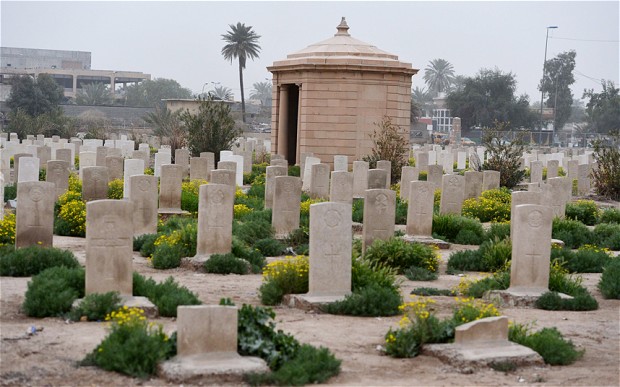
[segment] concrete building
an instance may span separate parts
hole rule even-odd
[[[35,77],[42,73],[51,75],[64,89],[65,97],[70,100],[74,98],[79,90],[86,84],[93,83],[103,83],[109,86],[114,93],[115,99],[120,99],[124,96],[123,89],[129,84],[134,84],[141,81],[151,79],[151,75],[132,71],[91,70],[91,52],[52,50],[4,47],[0,47],[0,102],[5,102],[10,93],[10,78],[19,75],[30,75]]]
[[[350,160],[358,160],[371,153],[372,144],[369,135],[378,127],[374,124],[380,122],[386,115],[405,132],[405,141],[409,140],[411,89],[411,77],[418,72],[411,64],[399,61],[398,56],[385,52],[372,45],[353,38],[348,32],[349,28],[343,17],[334,36],[287,56],[285,60],[276,61],[267,69],[273,74],[272,137],[272,152],[283,155],[291,164],[299,163],[301,153],[311,152],[325,163],[332,163],[334,155],[348,155]]]

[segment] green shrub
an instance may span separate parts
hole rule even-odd
[[[555,365],[566,365],[571,364],[582,356],[585,351],[578,351],[570,340],[565,340],[560,332],[555,328],[544,328],[537,332],[530,334],[528,328],[518,324],[513,324],[509,329],[509,340],[528,347],[532,349],[541,355],[546,364]]]
[[[452,290],[448,289],[442,289],[423,287],[419,287],[421,288],[416,288],[412,290],[410,294],[414,295],[423,296],[454,296],[458,295]]]
[[[511,205],[511,191],[504,187],[503,188],[484,191],[479,198],[475,198],[467,199],[463,202],[462,215],[469,217],[476,218],[482,222],[503,222],[510,219]]]
[[[510,284],[510,270],[503,270],[492,274],[492,275],[470,283],[466,288],[460,291],[465,295],[476,298],[481,298],[487,290],[504,290],[508,288]]]
[[[495,239],[483,242],[480,246],[478,250],[470,250],[458,251],[452,254],[449,258],[447,268],[448,273],[454,273],[460,271],[477,271],[494,272],[504,267],[511,259],[512,247],[509,239]]]
[[[485,271],[485,268],[483,266],[481,256],[479,250],[460,250],[462,251],[457,251],[451,254],[449,257],[447,265],[447,274],[454,274],[461,271]]]
[[[405,225],[407,222],[408,203],[405,201],[401,201],[400,198],[397,193],[396,199],[395,218],[395,224],[401,225]]]
[[[485,231],[484,238],[485,240],[504,239],[510,237],[510,222],[505,222],[503,223],[492,223],[489,228],[489,229]]]
[[[68,191],[58,199],[62,204],[63,196],[77,195],[78,198],[74,200],[69,200],[59,206],[59,210],[54,222],[54,231],[55,235],[68,236],[84,237],[86,229],[86,203],[81,200],[81,194],[72,191]]]
[[[124,181],[121,179],[114,179],[108,183],[108,189],[107,198],[110,199],[116,199],[120,200],[123,199]]]
[[[584,224],[588,225],[592,225],[596,224],[598,219],[599,211],[598,207],[594,201],[590,200],[578,200],[572,203],[567,203],[565,211],[566,218],[579,221]]]
[[[133,295],[147,297],[152,303],[156,305],[160,316],[165,317],[176,317],[177,313],[177,307],[180,305],[197,305],[201,304],[197,296],[185,287],[181,286],[174,281],[173,277],[168,277],[165,281],[158,284],[153,279],[144,277],[136,272],[133,272]]]
[[[609,208],[611,209],[606,209],[600,212],[599,221],[599,223],[613,223],[620,224],[620,210],[615,208]]]
[[[18,184],[15,183],[7,185],[4,188],[4,202],[8,202],[10,200],[15,200],[17,195],[17,185]],[[6,178],[5,176],[5,183],[8,179],[7,176]]]
[[[574,252],[569,249],[561,249],[553,248],[551,251],[551,260],[557,260],[559,264],[572,273],[598,273],[602,272],[604,266],[611,258],[605,251],[596,247],[586,245],[586,248],[581,247],[578,251]]]
[[[257,249],[265,256],[271,257],[278,256],[282,255],[284,251],[284,247],[281,242],[277,240],[269,238],[265,238],[267,239],[262,239],[257,241],[254,246]]]
[[[166,269],[176,268],[180,266],[182,258],[185,254],[181,245],[173,245],[165,243],[160,245],[155,248],[152,257],[152,264],[155,269],[165,270]]]
[[[158,237],[158,234],[149,234],[145,235],[139,250],[141,256],[146,257],[151,257],[154,253],[156,247],[155,244],[154,244]]]
[[[608,299],[620,299],[620,258],[614,258],[608,262],[604,269],[598,284],[598,287],[604,297]]]
[[[16,221],[16,217],[15,213],[8,212],[4,214],[4,218],[0,220],[0,246],[6,246],[4,245],[13,246],[15,243]]]
[[[263,283],[259,289],[259,293],[262,303],[266,305],[275,305],[281,302],[283,294],[300,294],[308,292],[308,280],[309,262],[307,256],[298,256],[294,257],[288,256],[286,258],[274,261],[270,263],[264,268],[263,275]]]
[[[594,237],[593,233],[583,224],[581,222],[573,220],[554,218],[552,226],[552,238],[561,240],[564,242],[566,247],[573,248],[577,248],[585,244],[592,244]]]
[[[62,266],[47,269],[32,278],[28,285],[24,302],[22,307],[26,315],[30,317],[47,317],[58,316],[68,312],[71,308],[73,302],[77,299],[84,296],[85,278],[85,271],[81,268],[67,268]]]
[[[58,249],[53,247],[45,248],[33,246],[16,249],[12,246],[0,247],[0,276],[23,277],[33,276],[51,267],[63,266],[67,268],[76,268],[80,267],[79,263],[71,251]]]
[[[437,238],[446,240],[450,242],[461,244],[470,244],[477,245],[481,243],[484,237],[484,231],[481,224],[478,220],[447,213],[446,215],[434,215],[432,229],[433,235]]]
[[[258,240],[273,237],[274,233],[271,223],[264,220],[256,220],[242,222],[234,221],[232,234],[247,244],[251,245]]]
[[[402,273],[407,269],[413,266],[425,268],[432,272],[437,272],[439,261],[434,249],[432,247],[418,243],[410,243],[398,238],[391,238],[387,241],[381,240],[375,240],[372,245],[367,248],[364,256],[366,260],[373,264],[384,265],[396,269],[398,273]]]
[[[259,198],[264,199],[265,193],[265,185],[253,184],[248,191],[247,194],[250,197],[255,197]]]
[[[351,294],[346,296],[344,300],[331,303],[324,306],[323,310],[331,314],[359,316],[390,316],[398,313],[398,308],[402,302],[402,298],[400,292],[388,287],[383,287],[378,284],[370,284]]]
[[[220,274],[248,274],[250,270],[248,261],[235,257],[231,252],[227,254],[214,254],[204,263],[204,268],[207,273]]]
[[[105,320],[111,320],[110,332],[104,339],[81,363],[85,365],[95,365],[105,370],[118,372],[134,377],[145,378],[156,373],[158,363],[175,355],[176,351],[176,339],[168,337],[164,332],[161,324],[153,324],[146,321],[142,311],[136,308],[127,309],[125,307],[116,312],[112,312]]]
[[[308,250],[309,240],[309,227],[301,227],[301,228],[293,230],[287,237],[285,241],[286,245],[292,248],[299,255],[308,255],[303,252]]]
[[[537,299],[535,304],[537,308],[545,310],[560,310],[583,311],[595,310],[598,309],[598,302],[586,290],[578,293],[571,299],[562,298],[558,292],[547,292]]]
[[[409,280],[414,281],[432,281],[438,279],[438,275],[436,272],[432,272],[425,268],[413,266],[403,272],[404,276]]]
[[[147,243],[150,239],[152,244],[156,239],[158,234],[144,234],[133,238],[133,251],[140,251],[145,244],[146,243]]]
[[[352,221],[355,222],[359,223],[363,223],[363,218],[364,200],[360,199],[354,199],[352,205]]]
[[[199,200],[199,194],[186,190],[182,190],[181,195],[181,209],[190,213],[195,214],[198,212]]]
[[[266,261],[264,255],[258,249],[249,247],[244,243],[235,237],[233,237],[232,244],[231,253],[237,258],[242,259],[246,261],[250,264],[250,268],[252,273],[260,273],[265,265]]]
[[[77,321],[84,317],[89,321],[98,321],[103,320],[110,313],[116,310],[120,307],[121,299],[118,292],[109,292],[101,294],[95,293],[85,296],[77,307],[73,308],[69,314],[70,320]]]
[[[290,165],[288,168],[288,176],[291,176],[300,177],[300,172],[301,174],[300,167],[301,166],[295,165]]]
[[[612,223],[603,223],[596,225],[593,231],[593,236],[595,240],[597,245],[612,250],[616,251],[620,250],[620,224]]]

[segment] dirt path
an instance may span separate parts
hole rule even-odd
[[[569,339],[586,351],[584,357],[571,366],[537,367],[523,368],[507,374],[489,369],[478,370],[472,374],[463,374],[434,358],[422,355],[412,359],[395,359],[381,355],[377,349],[389,327],[398,326],[399,316],[384,318],[361,318],[308,313],[299,310],[280,307],[275,307],[277,326],[303,342],[328,347],[342,360],[342,372],[328,382],[333,385],[395,386],[400,385],[559,385],[618,386],[620,382],[620,300],[603,300],[596,287],[600,274],[583,275],[584,283],[598,300],[600,309],[589,312],[553,312],[534,309],[501,308],[503,314],[520,323],[535,322],[538,329],[555,326]],[[21,386],[123,386],[144,385],[155,386],[168,385],[163,379],[155,378],[144,381],[104,371],[94,367],[78,367],[77,363],[100,342],[106,333],[104,324],[95,322],[68,323],[59,318],[30,319],[20,311],[29,278],[1,277],[0,285],[0,385]],[[150,268],[145,259],[136,254],[134,258],[134,269],[159,281],[171,276],[197,294],[203,303],[211,304],[218,303],[221,297],[230,297],[236,303],[259,304],[257,290],[261,282],[261,275],[219,275],[201,274],[183,269],[160,271]],[[433,283],[403,280],[402,289],[406,298],[413,287],[424,286],[449,288],[459,283],[459,276],[443,275]],[[79,260],[84,264],[85,239],[54,236],[54,246],[73,250]],[[451,297],[435,297],[438,316],[449,314],[454,301]],[[167,331],[176,331],[176,322],[168,317],[155,320],[165,325]],[[44,328],[41,332],[26,339],[25,334],[29,326]],[[452,250],[471,247],[453,246]]]

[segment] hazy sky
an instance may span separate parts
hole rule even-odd
[[[413,86],[424,86],[423,71],[431,59],[442,58],[452,63],[456,74],[472,76],[481,68],[495,68],[516,74],[518,94],[527,93],[532,101],[540,101],[540,92],[536,89],[543,72],[546,26],[557,25],[558,29],[550,30],[547,53],[548,60],[563,51],[575,50],[577,54],[573,94],[580,99],[585,88],[601,91],[600,78],[619,83],[619,1],[590,2],[558,1],[543,2],[501,1],[470,2],[426,1],[368,2],[331,1],[317,2],[238,2],[234,1],[146,2],[108,1],[101,2],[11,1],[2,0],[0,4],[1,20],[1,46],[12,47],[88,51],[92,53],[92,69],[142,71],[156,78],[172,78],[195,93],[201,93],[204,83],[217,82],[232,89],[239,99],[238,64],[225,61],[221,55],[222,39],[230,24],[241,22],[252,27],[260,35],[261,59],[248,62],[244,77],[247,96],[253,83],[272,78],[266,67],[307,46],[333,36],[342,16],[346,17],[352,36],[398,56],[421,71],[413,77]],[[204,90],[214,87],[209,83]]]

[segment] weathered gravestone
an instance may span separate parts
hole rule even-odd
[[[275,178],[279,176],[287,176],[288,168],[283,166],[266,166],[265,191],[265,195],[264,208],[272,208],[273,202],[273,197],[275,185]]]
[[[196,157],[192,157],[190,160],[190,180],[195,180],[199,179],[208,181],[209,177],[209,173],[210,171],[208,161],[206,158]]]
[[[63,194],[67,191],[68,187],[68,182],[70,173],[69,168],[70,164],[65,161],[57,160],[48,161],[46,176],[46,181],[50,182],[55,184],[55,200],[57,200],[59,196]]]
[[[288,176],[280,176],[275,178],[275,184],[273,200],[272,215],[272,227],[274,228],[276,238],[283,238],[299,227],[300,219],[300,212],[301,182],[298,177]]]
[[[591,169],[590,164],[578,164],[578,194],[582,196],[589,194],[591,188],[590,181],[590,173]]]
[[[17,183],[39,181],[39,159],[36,157],[31,157],[25,156],[19,158],[18,163],[19,167],[17,177]]]
[[[465,186],[464,199],[477,198],[481,195],[482,191],[483,173],[476,171],[467,171],[464,173],[465,181]]]
[[[387,189],[390,187],[386,185],[386,180],[387,172],[383,169],[369,169],[367,176],[367,181],[368,189]]]
[[[438,190],[436,189],[441,189],[442,184],[443,168],[441,165],[429,165],[428,168],[427,180],[431,183],[433,187],[433,191]]]
[[[210,174],[210,179],[211,177],[210,183],[219,184],[223,184],[228,185],[232,187],[236,187],[236,177],[234,171],[221,169],[212,170]]]
[[[105,199],[107,198],[108,190],[108,171],[106,167],[92,166],[94,167],[86,167],[81,170],[83,175],[82,194],[83,200],[87,201]]]
[[[353,193],[354,197],[359,198],[364,197],[365,192],[368,187],[368,179],[369,163],[364,161],[353,161]]]
[[[344,171],[348,172],[348,156],[344,155],[334,155],[334,171]]]
[[[543,165],[542,161],[532,161],[530,164],[530,182],[533,183],[538,183],[538,184],[542,183],[543,179]]]
[[[123,184],[124,182],[123,191],[123,197],[126,198],[130,197],[130,193],[131,189],[130,179],[132,176],[144,174],[144,159],[124,159],[123,178]]]
[[[346,203],[350,205],[352,204],[353,196],[353,173],[346,171],[333,171],[331,174],[330,193],[329,197],[329,201],[333,202]]]
[[[158,204],[158,178],[150,175],[132,175],[129,179],[129,201],[133,203],[133,218],[134,236],[139,236],[145,234],[153,234],[157,232]]]
[[[400,184],[400,199],[404,201],[409,200],[409,190],[411,181],[417,181],[419,176],[418,169],[419,168],[407,166],[403,166],[402,168]]]
[[[171,164],[162,165],[161,172],[159,202],[159,213],[175,213],[182,212],[181,207],[182,183],[184,168],[183,166]]]
[[[465,179],[463,176],[455,175],[444,175],[443,177],[440,204],[440,214],[455,214],[460,215],[464,198],[464,187]]]
[[[500,185],[500,171],[486,170],[483,173],[482,192],[494,189],[499,189]]]
[[[386,178],[385,187],[388,188],[391,186],[391,161],[385,160],[378,160],[376,164],[376,169],[381,169],[386,171]]]
[[[196,255],[192,260],[195,261],[203,262],[212,254],[226,254],[231,251],[232,243],[232,233],[233,209],[235,194],[235,189],[229,185],[219,184],[205,184],[200,186],[199,191],[198,228]]]
[[[328,164],[319,163],[311,166],[311,182],[310,186],[309,195],[312,199],[328,199],[329,195],[330,173],[330,168]]]
[[[515,211],[515,207],[518,205],[530,204],[541,205],[542,203],[542,196],[541,192],[535,191],[513,191],[511,194],[511,213],[510,232],[510,236],[511,240],[514,240],[513,234],[515,221],[512,220],[516,217]]]
[[[108,182],[118,179],[123,179],[124,173],[124,161],[123,157],[119,156],[107,156],[105,159],[105,165],[108,169]]]
[[[387,189],[370,189],[365,192],[364,207],[363,239],[362,251],[365,251],[376,239],[386,240],[394,236],[395,224],[395,211],[396,199],[394,191]]]
[[[555,178],[558,177],[559,171],[559,161],[557,160],[548,160],[547,165],[547,177],[546,175],[547,180],[551,178]]]
[[[17,187],[17,204],[16,215],[15,248],[31,246],[51,247],[53,243],[54,205],[56,195],[55,184],[48,182],[31,181],[19,183]]]
[[[409,183],[410,188],[409,192],[406,231],[406,235],[417,236],[431,237],[432,233],[432,228],[434,197],[434,193],[430,182],[420,181],[413,181]]]

